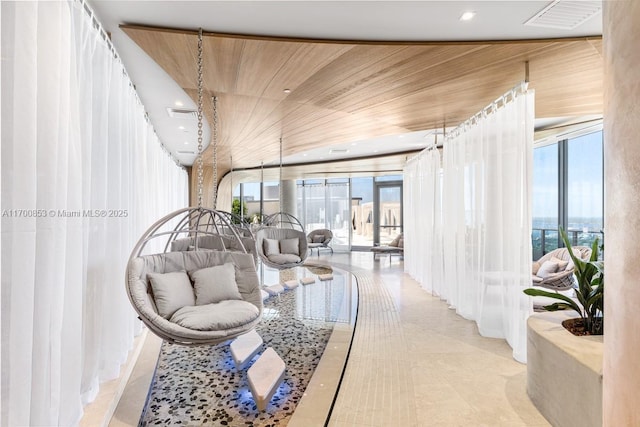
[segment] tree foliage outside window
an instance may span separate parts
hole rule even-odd
[[[242,201],[242,213],[241,211],[241,207],[240,200],[238,199],[234,199],[232,205],[232,213],[238,216],[245,217],[247,213],[248,209],[247,208],[246,202]]]

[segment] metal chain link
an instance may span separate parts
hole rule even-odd
[[[213,118],[213,130],[212,134],[213,156],[213,209],[216,209],[217,204],[218,176],[217,154],[218,140],[218,125],[217,96],[212,96]]]
[[[283,148],[282,150],[283,144],[282,137],[280,137],[280,152],[279,156],[280,160],[279,173],[279,211],[282,212],[282,199],[283,194],[282,167],[282,160]],[[280,215],[282,221],[282,214],[281,216]]]
[[[198,207],[202,208],[203,188],[203,162],[202,158],[203,144],[203,103],[202,99],[203,95],[203,31],[201,27],[199,30],[198,37],[197,82],[197,98],[198,140],[198,152],[197,165],[198,169],[197,174],[197,187]]]

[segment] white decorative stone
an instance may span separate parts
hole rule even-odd
[[[238,337],[231,343],[230,348],[231,354],[237,369],[242,369],[247,362],[252,359],[259,350],[263,342],[262,337],[254,330],[249,332]]]
[[[294,289],[299,286],[299,284],[297,280],[291,280],[284,282],[284,288],[288,290]]]
[[[318,277],[321,281],[325,281],[332,280],[333,278],[333,274],[329,273],[327,274],[323,274],[318,276]]]
[[[304,285],[306,285],[311,284],[316,282],[316,279],[313,277],[304,277],[300,279],[300,283]]]
[[[284,287],[283,286],[279,284],[274,284],[276,285],[273,285],[265,287],[265,290],[271,295],[277,295],[283,292],[284,291]]]
[[[284,378],[285,372],[285,363],[275,351],[272,347],[269,347],[247,371],[247,376],[250,389],[259,411],[264,411]]]

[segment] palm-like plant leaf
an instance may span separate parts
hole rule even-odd
[[[559,305],[563,305],[563,308],[568,308],[572,309],[576,311],[582,315],[580,308],[573,299],[561,294],[554,292],[545,291],[540,289],[529,288],[525,290],[524,289],[524,293],[530,296],[542,296],[562,300],[564,303],[555,303],[549,306],[545,306],[545,308],[552,306],[558,306],[555,310],[549,310],[554,311],[559,309]]]

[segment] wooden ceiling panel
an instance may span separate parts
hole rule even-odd
[[[229,155],[233,155],[234,167],[247,168],[278,159],[279,137],[283,138],[285,156],[318,147],[407,132],[457,125],[471,116],[525,78],[525,61],[529,62],[530,87],[536,90],[536,117],[562,117],[602,113],[602,43],[600,38],[501,42],[411,43],[366,43],[260,38],[204,33],[204,82],[207,97],[217,94],[220,132],[218,157],[220,177],[229,169]],[[196,32],[123,25],[123,30],[157,62],[195,99],[197,36]],[[208,121],[212,118],[211,101],[204,102]],[[212,147],[205,154],[205,160],[210,161]]]

